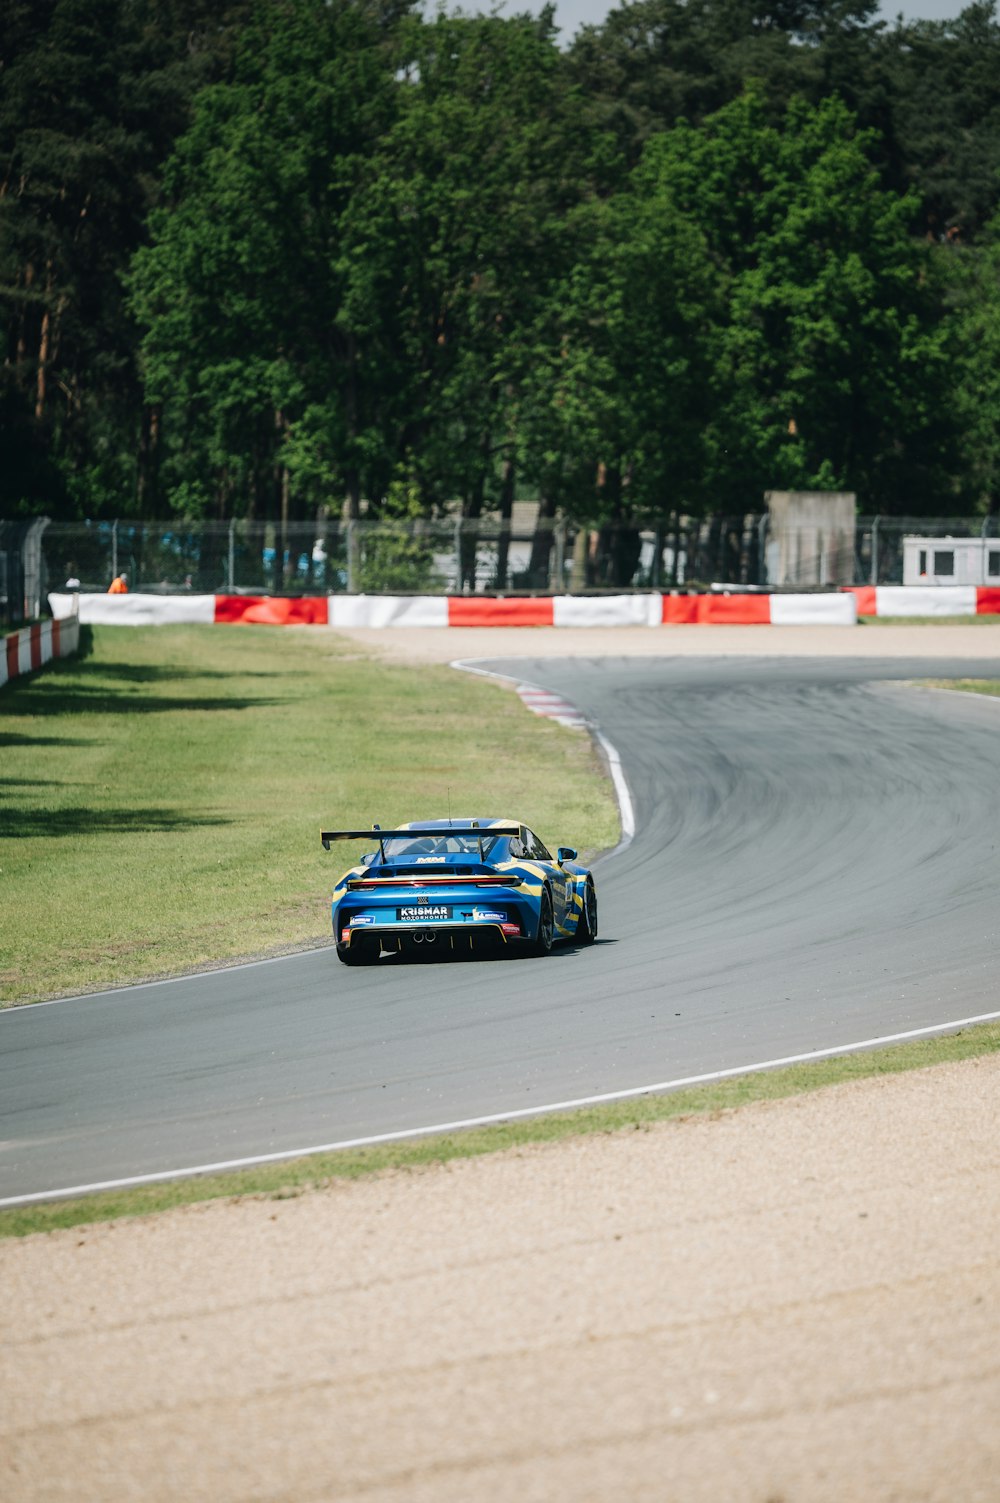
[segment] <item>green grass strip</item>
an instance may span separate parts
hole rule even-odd
[[[925,686],[969,693],[975,693],[991,697],[1000,697],[1000,681],[990,680],[967,679],[951,680],[930,679],[920,681]]]
[[[719,1113],[756,1102],[778,1100],[846,1082],[966,1060],[1000,1051],[1000,1023],[989,1023],[966,1028],[954,1034],[734,1077],[725,1081],[616,1103],[443,1135],[361,1149],[315,1155],[259,1167],[0,1211],[0,1237],[15,1237],[129,1217],[156,1214],[188,1204],[245,1196],[286,1199],[344,1180],[356,1180],[391,1170],[414,1170],[536,1144],[553,1143],[587,1134],[642,1130],[669,1119]]]
[[[858,617],[859,624],[878,626],[951,626],[957,625],[996,626],[1000,623],[1000,614],[976,613],[950,616],[886,616],[862,615]]]
[[[592,853],[616,844],[618,811],[588,736],[527,712],[516,695],[494,683],[442,666],[394,666],[364,654],[351,640],[321,629],[255,626],[94,627],[90,656],[61,662],[0,689],[0,878],[4,891],[4,922],[0,939],[0,1005],[125,984],[323,943],[330,939],[329,892],[364,846],[322,852],[319,829],[455,815],[493,814],[525,821],[546,840]]]

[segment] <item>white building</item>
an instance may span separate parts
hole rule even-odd
[[[937,584],[942,585],[1000,585],[1000,538],[978,537],[925,537],[909,535],[903,538],[903,585]]]

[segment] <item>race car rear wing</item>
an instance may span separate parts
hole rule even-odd
[[[441,838],[450,835],[470,835],[478,837],[481,861],[483,857],[482,841],[484,837],[521,837],[520,825],[509,825],[480,827],[476,822],[471,825],[423,827],[383,830],[377,825],[363,831],[321,831],[321,841],[324,849],[329,850],[331,841],[357,841],[374,839],[378,841],[382,863],[386,861],[384,841],[391,839]]]

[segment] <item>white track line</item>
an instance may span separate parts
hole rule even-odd
[[[175,1169],[0,1199],[0,1208],[81,1196],[107,1191],[276,1163],[314,1155],[374,1146],[491,1125],[651,1095],[801,1063],[807,1063],[941,1033],[1000,1019],[1000,1011],[846,1044],[617,1091],[399,1131],[286,1150],[280,1152]]]
[[[573,708],[579,719],[565,723],[576,724],[590,731],[606,757],[619,810],[621,838],[611,855],[619,854],[631,843],[635,833],[634,808],[619,754],[611,742],[578,711]],[[482,660],[453,660],[450,667],[511,684],[521,693],[522,702],[528,703],[522,691],[549,697],[555,692],[528,681],[477,666]],[[561,703],[566,703],[561,696],[554,696]]]
[[[5,1020],[28,1016],[40,1009],[87,1000],[95,996],[106,997],[136,993],[139,989],[174,985],[196,979],[255,967],[278,964],[291,958],[320,952],[332,947],[333,940],[327,943],[320,943],[283,954],[219,965],[210,965],[198,971],[138,981],[117,987],[101,989],[34,1002],[13,1005],[0,1009],[0,1027]]]

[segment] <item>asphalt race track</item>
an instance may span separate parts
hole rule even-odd
[[[632,795],[637,829],[632,845],[596,864],[602,936],[594,948],[562,948],[546,959],[384,963],[374,970],[347,970],[329,950],[0,1014],[0,1198],[11,1199],[418,1129],[611,1093],[947,1023],[998,1009],[997,960],[1000,949],[1000,702],[891,683],[915,677],[1000,677],[1000,662],[610,658],[496,662],[491,667],[557,690],[587,713],[617,747]],[[552,842],[572,842],[573,831],[550,831]]]

